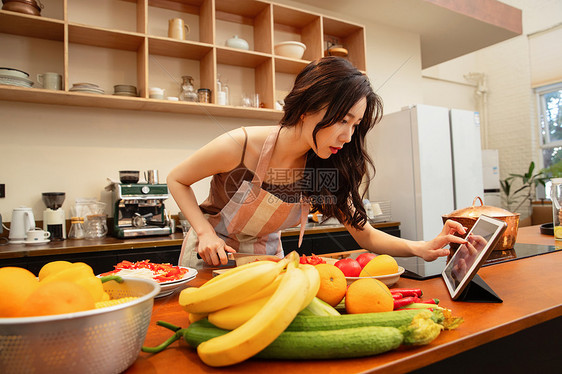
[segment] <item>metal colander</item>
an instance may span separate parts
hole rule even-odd
[[[119,283],[112,281],[104,283],[104,289],[113,298],[134,296],[139,298],[129,303],[98,309],[75,313],[48,316],[17,318],[0,318],[0,373],[6,374],[13,373],[94,373],[98,374],[119,373],[126,369],[136,360],[143,344],[150,321],[154,299],[160,290],[160,285],[151,280],[128,278],[124,278],[125,282]]]

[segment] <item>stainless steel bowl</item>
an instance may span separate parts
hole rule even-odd
[[[131,302],[110,307],[74,313],[48,316],[17,318],[0,318],[0,370],[3,374],[20,373],[108,373],[120,373],[129,367],[137,358],[145,338],[150,322],[154,297],[160,292],[160,285],[152,280],[129,278],[124,277],[125,281],[121,284],[111,281],[104,284],[104,289],[114,298],[134,296],[139,298]]]

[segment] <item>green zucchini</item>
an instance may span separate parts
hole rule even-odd
[[[387,312],[356,314],[345,314],[337,316],[298,315],[297,315],[291,324],[287,327],[286,331],[319,331],[371,326],[396,327],[396,328],[410,324],[415,316],[422,312],[426,313],[434,322],[439,323],[442,319],[442,315],[440,311],[429,312],[428,310],[406,310]]]
[[[373,327],[361,327],[333,330],[308,332],[304,331],[286,331],[255,357],[265,359],[276,359],[299,360],[348,358],[369,356],[378,354],[398,348],[403,340],[403,336],[398,328],[375,326]],[[190,325],[184,332],[184,338],[194,349],[202,342],[227,333],[229,331],[213,327],[208,321],[200,320]]]

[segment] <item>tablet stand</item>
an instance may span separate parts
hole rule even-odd
[[[484,281],[478,274],[475,274],[473,278],[469,283],[456,301],[475,302],[503,303],[503,301]]]

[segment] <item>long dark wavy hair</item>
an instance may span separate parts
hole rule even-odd
[[[373,163],[366,150],[365,139],[367,132],[381,119],[383,111],[382,100],[373,90],[367,77],[346,60],[338,57],[326,57],[312,62],[297,75],[293,89],[285,99],[284,115],[280,123],[282,127],[292,127],[300,124],[302,114],[314,114],[326,108],[326,112],[323,118],[316,126],[313,132],[313,138],[316,146],[316,136],[319,131],[343,120],[353,106],[362,98],[366,98],[367,106],[361,122],[355,129],[351,141],[336,154],[324,159],[317,156],[313,149],[308,152],[306,167],[314,181],[302,189],[304,195],[310,198],[313,210],[322,213],[326,218],[333,217],[358,229],[362,229],[367,219],[359,188],[364,176],[370,174],[369,169],[375,170]],[[336,175],[337,183],[322,183],[321,177],[330,177],[330,171]],[[367,177],[367,184],[371,177]]]

